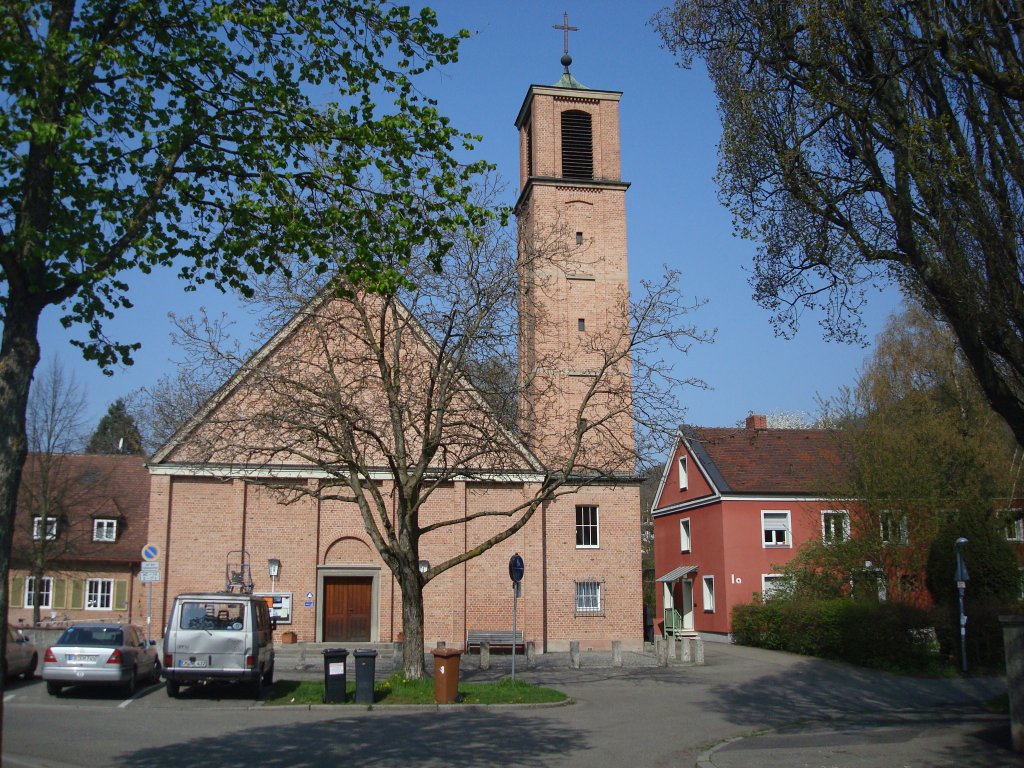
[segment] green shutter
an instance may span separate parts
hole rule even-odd
[[[69,607],[71,609],[80,609],[84,608],[84,582],[80,579],[71,579],[71,597]]]
[[[128,607],[128,602],[127,598],[128,592],[128,585],[126,580],[115,580],[114,584],[113,605],[113,610],[120,611],[125,611]]]
[[[62,609],[66,608],[66,579],[54,577],[52,589],[52,605],[53,609]]]
[[[10,581],[10,586],[9,603],[11,608],[22,608],[24,604],[25,578],[20,577],[12,577]]]

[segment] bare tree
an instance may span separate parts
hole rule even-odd
[[[292,497],[355,503],[369,537],[402,588],[405,675],[419,678],[423,672],[423,588],[440,574],[479,555],[523,528],[542,503],[611,477],[633,476],[644,450],[663,451],[679,414],[678,391],[686,383],[664,361],[667,349],[677,353],[710,336],[680,322],[689,310],[676,291],[676,274],[669,272],[629,306],[619,307],[629,322],[610,325],[587,343],[591,371],[556,462],[542,463],[528,446],[544,441],[523,411],[537,394],[537,378],[506,375],[518,370],[520,276],[531,267],[527,260],[544,258],[549,266],[565,260],[553,251],[518,254],[512,234],[496,224],[452,245],[441,271],[415,256],[395,290],[369,294],[341,277],[326,278],[298,270],[263,281],[257,294],[263,317],[288,322],[249,360],[155,460],[204,461],[270,469],[284,465],[315,467],[319,482],[279,483]],[[442,519],[421,516],[434,494],[452,480],[483,475],[493,478],[534,477],[520,501]],[[421,539],[436,532],[484,519],[506,521],[424,572],[419,571]],[[610,427],[616,421],[645,426],[640,440],[625,440]],[[536,367],[553,367],[559,362],[553,358]]]

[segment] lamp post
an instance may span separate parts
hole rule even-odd
[[[954,543],[955,561],[956,559],[955,579],[959,596],[959,617],[962,672],[966,673],[968,668],[967,663],[966,640],[966,626],[967,620],[964,607],[964,599],[966,583],[969,579],[969,574],[963,558],[963,548],[969,543],[967,538],[959,537]]]

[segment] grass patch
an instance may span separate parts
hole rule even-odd
[[[568,697],[562,692],[524,682],[505,679],[492,683],[460,683],[458,689],[463,704],[513,704],[552,703],[565,701]],[[374,689],[374,703],[383,705],[394,704],[415,704],[434,705],[434,686],[433,679],[407,680],[397,673],[384,681],[376,683]],[[306,705],[323,703],[324,685],[322,681],[300,681],[278,680],[267,692],[264,700],[266,705]],[[354,703],[355,684],[353,680],[347,684],[348,704]]]

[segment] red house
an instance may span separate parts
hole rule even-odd
[[[731,630],[730,617],[733,605],[750,602],[755,593],[768,593],[779,583],[778,566],[791,559],[800,545],[816,536],[829,540],[850,536],[850,513],[823,492],[839,461],[830,432],[820,429],[768,429],[766,416],[750,415],[744,427],[726,428],[681,427],[658,489],[652,511],[657,605],[656,631],[666,635],[698,632],[704,635],[727,637]]]

